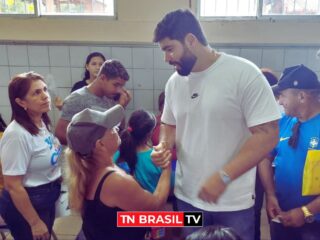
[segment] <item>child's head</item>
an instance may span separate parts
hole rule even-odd
[[[137,147],[141,146],[147,143],[151,135],[153,130],[156,125],[156,119],[153,113],[140,109],[142,110],[137,110],[133,112],[129,119],[128,124],[128,128],[124,130],[121,134],[121,138],[122,142],[120,146],[120,159],[126,161],[127,161],[132,173],[134,172],[135,166],[137,160],[136,153]]]
[[[241,238],[236,234],[232,228],[220,226],[214,225],[216,226],[210,226],[204,227],[193,233],[187,236],[186,240],[241,240]]]
[[[150,112],[140,109],[142,110],[137,110],[133,112],[129,119],[128,124],[128,129],[131,135],[136,143],[137,146],[146,142],[149,138],[156,124],[156,120],[154,114]]]

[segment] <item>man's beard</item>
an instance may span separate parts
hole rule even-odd
[[[179,62],[168,62],[172,65],[176,65],[180,66],[180,69],[176,68],[177,71],[179,75],[183,76],[187,76],[190,74],[197,59],[195,55],[192,54],[189,50],[185,49],[184,52],[184,53]]]

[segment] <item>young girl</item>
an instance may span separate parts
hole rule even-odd
[[[142,187],[152,193],[155,189],[161,174],[161,168],[154,165],[151,158],[152,147],[152,143],[150,139],[152,135],[153,130],[156,125],[156,120],[155,116],[151,113],[147,111],[143,110],[138,110],[133,112],[129,120],[128,124],[128,128],[124,130],[121,134],[121,142],[119,153],[115,155],[115,157],[117,164],[129,173],[135,177],[135,178]]]
[[[93,52],[87,56],[85,64],[85,69],[84,76],[82,80],[75,83],[72,88],[71,92],[75,91],[83,87],[88,85],[95,80],[102,65],[105,61],[106,60],[104,55],[101,53],[97,52]]]

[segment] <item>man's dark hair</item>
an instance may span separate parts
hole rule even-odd
[[[153,42],[157,43],[167,37],[173,40],[177,40],[183,42],[187,33],[191,33],[196,36],[199,41],[202,45],[207,46],[208,43],[199,22],[191,11],[180,9],[169,13],[158,23],[156,28],[154,34]]]
[[[129,79],[129,75],[127,71],[123,65],[119,61],[115,60],[106,60],[101,67],[100,71],[98,75],[104,74],[108,79],[120,78],[126,81],[130,80]]]
[[[217,225],[212,225],[214,226],[206,226],[191,234],[186,237],[186,240],[241,240],[240,236],[232,229],[231,228]]]

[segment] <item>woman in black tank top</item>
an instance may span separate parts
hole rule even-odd
[[[69,186],[70,206],[82,214],[83,222],[82,229],[87,240],[97,240],[101,239],[116,240],[136,240],[143,239],[146,229],[142,228],[117,228],[117,211],[150,211],[160,209],[166,201],[170,187],[170,183],[171,165],[164,168],[156,189],[153,194],[141,188],[132,176],[128,175],[114,164],[113,159],[113,155],[117,150],[121,141],[118,134],[116,125],[120,123],[124,116],[124,109],[119,105],[116,106],[102,113],[94,110],[86,109],[74,116],[68,127],[67,133],[68,143],[67,156],[69,168]],[[168,149],[166,153],[168,160],[172,157]]]

